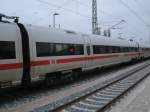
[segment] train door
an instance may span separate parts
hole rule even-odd
[[[92,57],[93,54],[92,49],[91,40],[89,36],[87,36],[89,35],[85,36],[85,49],[84,47],[85,51],[84,49],[85,53],[86,60],[85,63],[85,68],[91,68],[93,64]]]

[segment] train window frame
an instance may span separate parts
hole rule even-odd
[[[36,56],[39,57],[43,57],[58,56],[64,56],[79,55],[84,55],[84,44],[74,44],[68,43],[70,44],[66,43],[57,43],[43,42],[36,42]],[[48,52],[46,53],[50,55],[42,55],[43,56],[37,54],[39,53],[37,48],[37,44],[41,43],[43,44],[44,43],[49,45],[49,48],[53,48],[54,49],[50,49],[47,51]],[[48,53],[49,50],[53,50],[52,51],[51,53]],[[76,50],[81,50],[79,51]]]
[[[16,59],[16,44],[15,43],[17,42],[13,41],[0,41],[0,53],[1,51],[0,56],[0,60],[5,60],[12,59]]]

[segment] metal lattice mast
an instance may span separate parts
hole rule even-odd
[[[96,0],[92,0],[92,33],[94,34],[98,34],[98,25],[97,12],[97,1]]]

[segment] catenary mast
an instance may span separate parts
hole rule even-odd
[[[97,11],[97,0],[92,0],[92,34],[99,34],[100,32],[99,31],[98,24]]]

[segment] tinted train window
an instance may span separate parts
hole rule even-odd
[[[37,57],[44,57],[53,55],[53,51],[54,49],[52,44],[48,43],[41,42],[37,42],[36,45]]]
[[[60,56],[75,55],[83,55],[84,53],[84,49],[83,45],[73,44],[66,44],[62,43],[64,44],[58,43],[44,43],[38,42],[36,43],[37,55],[39,57],[54,56]]]
[[[87,51],[87,55],[90,55],[90,46],[86,46]]]
[[[83,55],[84,53],[84,49],[83,45],[75,45],[75,55]]]
[[[13,41],[0,41],[0,59],[16,59],[16,55],[15,46],[15,42]]]
[[[84,49],[83,45],[73,44],[56,44],[56,56],[70,55],[83,55],[84,53]]]
[[[100,54],[100,48],[99,50],[100,47],[96,45],[94,45],[93,48],[93,53],[96,54]]]
[[[99,45],[94,45],[93,48],[93,53],[96,54],[101,54],[106,53],[107,47]]]
[[[101,54],[110,53],[114,53],[127,52],[138,51],[138,48],[132,47],[126,47],[112,46],[106,46],[98,45],[94,45],[93,48],[93,53],[96,54]]]

